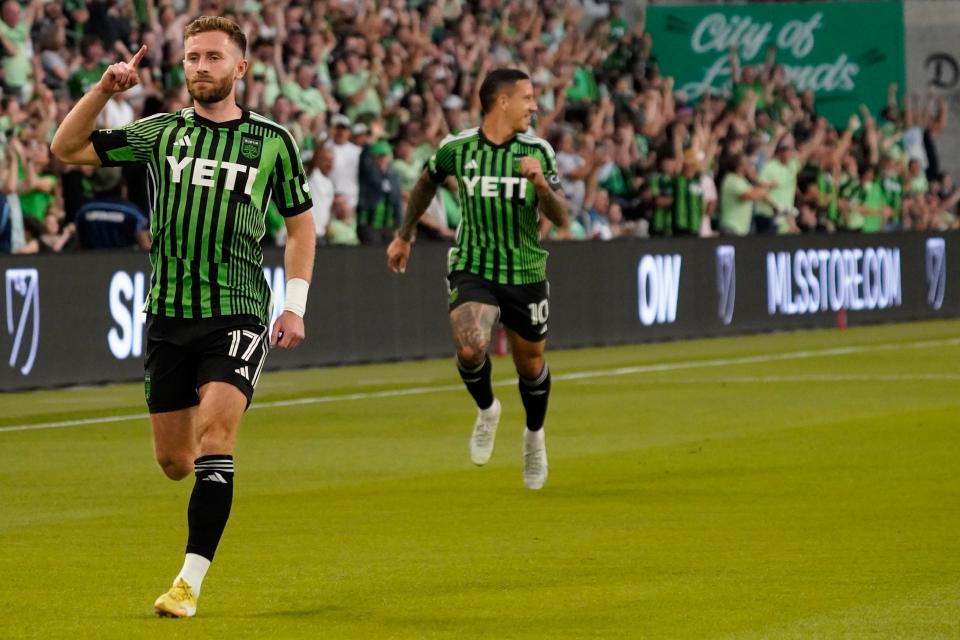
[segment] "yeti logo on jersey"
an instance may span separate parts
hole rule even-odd
[[[528,183],[527,178],[489,176],[464,176],[462,179],[468,196],[473,196],[479,187],[481,197],[488,198],[497,198],[503,193],[509,198],[517,197],[521,198],[525,197]]]
[[[215,187],[220,171],[226,171],[226,178],[224,184],[224,189],[234,192],[238,176],[246,174],[243,190],[244,194],[251,195],[252,189],[258,173],[258,169],[227,161],[220,162],[199,157],[194,163],[194,158],[188,157],[179,160],[172,156],[167,156],[166,159],[171,171],[172,182],[178,184],[182,181],[184,171],[188,171],[191,185],[211,188]],[[193,162],[192,170],[188,167]]]
[[[241,153],[244,158],[251,160],[255,159],[260,156],[262,142],[259,138],[255,138],[244,135],[241,140]]]

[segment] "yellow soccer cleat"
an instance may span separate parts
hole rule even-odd
[[[160,617],[168,617],[181,618],[194,616],[196,612],[197,598],[189,584],[181,578],[178,578],[172,587],[155,601],[154,607],[156,615]]]

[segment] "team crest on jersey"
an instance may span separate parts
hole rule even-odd
[[[250,137],[243,135],[241,141],[241,155],[245,158],[251,160],[255,159],[260,156],[262,144],[262,140],[258,138]]]

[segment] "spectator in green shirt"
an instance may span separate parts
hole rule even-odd
[[[254,43],[252,49],[252,56],[250,62],[250,79],[262,84],[261,93],[256,101],[262,108],[273,104],[281,92],[281,84],[277,69],[282,69],[282,59],[279,48],[275,44],[274,40],[267,38],[258,38]]]
[[[338,245],[357,246],[360,242],[357,233],[356,219],[344,195],[338,194],[334,197],[332,209],[332,217],[327,230],[328,245]]]
[[[572,103],[584,102],[591,103],[599,102],[600,94],[596,79],[593,70],[585,64],[581,64],[574,67],[572,75],[572,84],[567,91],[567,98]]]
[[[920,162],[915,159],[910,159],[908,166],[908,179],[907,190],[910,195],[926,195],[929,191],[929,184]]]
[[[867,164],[861,172],[860,189],[860,205],[863,218],[862,233],[875,233],[883,230],[887,222],[893,216],[893,210],[886,203],[882,186],[876,178],[877,171],[875,166]]]
[[[753,67],[749,66],[740,69],[736,48],[732,48],[730,58],[731,62],[732,92],[732,101],[734,105],[738,106],[746,102],[750,94],[755,95],[757,110],[761,110],[765,107],[763,82],[757,75]]]
[[[86,27],[89,23],[90,15],[85,0],[62,0],[62,5],[63,11],[68,19],[67,38],[71,46],[76,47],[82,40]]]
[[[395,157],[391,165],[392,170],[399,176],[401,191],[405,200],[423,171],[423,165],[415,162],[413,156],[413,147],[409,141],[405,138],[400,138],[395,145]]]
[[[720,217],[720,230],[723,235],[744,236],[750,233],[753,216],[753,202],[768,198],[768,189],[764,186],[754,186],[747,178],[750,168],[750,162],[748,157],[742,154],[736,154],[727,160],[729,169],[722,182],[720,200],[721,204]]]
[[[684,154],[682,170],[674,179],[672,217],[673,235],[680,236],[697,237],[699,233],[705,209],[700,166],[696,150],[688,149]]]
[[[17,149],[20,160],[18,188],[22,213],[25,218],[32,218],[40,222],[44,221],[48,213],[48,209],[55,198],[59,182],[56,176],[48,172],[50,161],[49,148],[46,143],[31,140],[25,148],[18,139],[14,144]]]
[[[678,169],[678,161],[669,155],[665,155],[660,158],[659,165],[659,172],[650,175],[650,193],[652,214],[650,219],[649,234],[654,237],[669,236],[673,234],[673,214],[675,179]]]
[[[393,237],[393,232],[400,224],[403,206],[398,175],[391,170],[392,148],[385,139],[364,148],[361,154],[359,172],[360,193],[357,209],[357,232],[362,244],[389,244]]]
[[[851,232],[859,232],[863,229],[864,219],[861,207],[863,194],[860,188],[859,169],[855,158],[849,154],[843,159],[844,172],[840,182],[839,197],[839,205],[842,216],[842,229]]]
[[[904,191],[903,180],[896,163],[892,157],[888,155],[884,155],[881,160],[881,174],[879,178],[879,183],[883,193],[885,204],[890,207],[892,214],[889,222],[895,224],[899,224],[903,205],[903,199]]]
[[[376,86],[380,70],[380,62],[377,58],[372,61],[370,69],[364,68],[364,62],[356,52],[350,51],[346,53],[345,61],[348,71],[340,77],[337,83],[337,93],[343,102],[346,115],[354,120],[361,115],[369,114],[377,118],[381,117],[382,105]]]
[[[765,163],[758,177],[759,182],[769,187],[768,198],[758,203],[756,209],[756,215],[772,222],[772,228],[779,234],[797,231],[794,217],[798,174],[807,161],[810,155],[821,144],[822,138],[818,131],[799,152],[795,148],[792,136],[788,134],[777,145],[774,157]],[[762,225],[758,221],[757,230]]]
[[[22,11],[19,3],[14,0],[4,0],[0,8],[0,52],[2,52],[3,88],[7,93],[20,95],[30,82],[32,74],[32,62],[29,53],[29,40],[31,28],[42,7],[42,0],[31,0],[26,11]]]
[[[91,90],[99,81],[108,66],[104,61],[105,50],[100,39],[95,36],[87,36],[81,44],[82,61],[80,66],[70,76],[68,82],[70,96],[73,100],[78,100]]]
[[[327,111],[327,105],[322,93],[314,84],[316,73],[315,68],[307,63],[301,63],[297,69],[296,78],[288,80],[282,85],[282,92],[294,105],[298,110],[308,114],[312,118],[318,118],[324,119]]]
[[[614,42],[618,41],[628,33],[629,27],[628,23],[622,18],[622,4],[621,0],[612,0],[609,4],[609,13],[608,17],[609,29],[609,39]]]

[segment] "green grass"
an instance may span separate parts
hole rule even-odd
[[[185,537],[185,506],[193,482],[167,482],[153,461],[147,418],[53,429],[10,431],[3,427],[144,412],[141,387],[130,385],[0,395],[0,638],[667,638],[955,638],[960,636],[960,435],[958,431],[960,322],[927,323],[550,353],[555,379],[548,422],[551,479],[540,493],[522,489],[519,459],[522,411],[506,360],[495,361],[494,374],[505,409],[494,460],[481,470],[468,463],[467,440],[474,412],[449,360],[266,374],[241,431],[234,511],[194,620],[156,620],[150,605],[179,569]],[[413,389],[416,394],[329,401],[329,396]],[[323,401],[293,406],[261,406],[276,401],[325,397]]]

